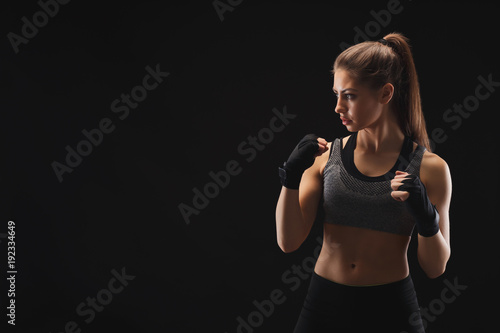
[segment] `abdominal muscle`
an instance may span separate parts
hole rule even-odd
[[[348,285],[374,285],[390,283],[401,280],[407,277],[409,273],[407,257],[407,251],[410,237],[361,228],[324,223],[323,245],[314,270],[318,275],[335,282]]]

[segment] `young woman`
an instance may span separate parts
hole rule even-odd
[[[336,58],[333,68],[333,91],[337,97],[336,113],[351,135],[329,142],[312,134],[306,135],[299,143],[279,171],[283,187],[276,207],[277,239],[280,248],[285,252],[296,251],[307,237],[314,222],[321,197],[325,216],[323,245],[312,276],[307,296],[294,332],[424,332],[415,291],[409,272],[407,252],[411,234],[415,226],[418,233],[418,262],[429,278],[436,278],[443,273],[450,255],[449,224],[449,208],[451,197],[451,176],[446,162],[430,150],[424,117],[422,112],[417,75],[407,37],[393,32],[378,41],[367,41],[348,48]]]

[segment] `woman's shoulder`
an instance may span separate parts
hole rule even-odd
[[[425,150],[425,151],[422,158],[421,167],[422,167],[429,170],[427,171],[437,171],[442,170],[448,168],[448,165],[446,161],[441,157],[437,154],[429,151],[430,150]]]
[[[422,158],[420,169],[420,178],[424,184],[444,184],[452,181],[451,179],[449,167],[446,161],[441,157],[437,154],[426,150]]]

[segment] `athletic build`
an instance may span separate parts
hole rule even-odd
[[[410,332],[424,332],[420,321],[408,319],[418,308],[409,272],[407,251],[412,229],[416,226],[418,233],[418,262],[429,278],[439,277],[444,271],[450,255],[449,224],[449,208],[451,197],[451,177],[446,161],[430,151],[422,113],[416,73],[406,39],[401,34],[390,34],[378,42],[367,42],[356,45],[345,51],[337,58],[333,71],[334,75],[333,90],[337,97],[336,113],[352,135],[330,142],[309,134],[302,139],[280,171],[283,186],[276,209],[277,233],[278,244],[285,253],[297,250],[310,232],[322,195],[325,209],[324,243],[316,264],[308,296],[295,332],[320,332],[342,327],[347,332],[372,328],[384,329],[388,332],[406,330]],[[379,319],[383,314],[373,315],[374,299],[387,297],[385,307],[408,308],[403,312],[394,314],[397,318]],[[360,303],[373,305],[348,321],[345,308],[354,309],[357,305],[349,303],[355,294]],[[401,68],[390,68],[376,78],[373,74],[374,66],[397,67]],[[374,326],[362,327],[355,321],[370,317]],[[324,300],[336,299],[336,304],[323,305],[322,297],[329,292],[333,293]],[[374,59],[368,67],[366,58],[369,51]],[[345,302],[339,294],[345,295]]]

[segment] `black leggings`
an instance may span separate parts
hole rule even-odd
[[[424,329],[413,283],[410,275],[402,280],[387,284],[372,286],[349,286],[336,283],[320,276],[313,272],[308,292],[299,318],[293,333],[314,333],[325,332],[334,333],[352,332],[417,333],[423,333]]]

